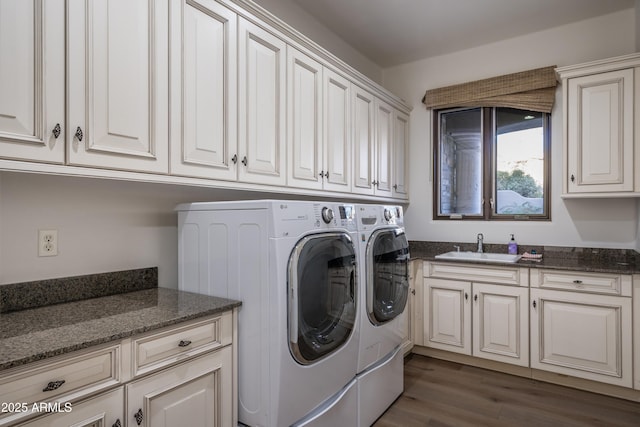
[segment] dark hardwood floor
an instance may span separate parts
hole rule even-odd
[[[469,426],[512,427],[605,426],[610,427],[619,426],[640,427],[640,403],[610,397],[473,367],[417,355],[413,355],[405,364],[405,391],[374,425],[374,427],[410,427],[414,426],[459,427]]]

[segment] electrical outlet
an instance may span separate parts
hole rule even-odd
[[[58,256],[58,234],[57,230],[39,230],[38,237],[38,257]]]

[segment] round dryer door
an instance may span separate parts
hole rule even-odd
[[[345,233],[325,233],[305,237],[296,244],[289,261],[288,282],[289,325],[290,351],[296,361],[301,364],[310,364],[330,354],[347,342],[354,328],[356,316],[356,277],[357,269],[355,248],[351,237]]]
[[[408,242],[402,228],[392,228],[375,231],[370,238],[367,248],[366,260],[367,266],[367,311],[370,321],[375,325],[380,325],[392,320],[403,312],[407,302],[409,290],[409,251]]]

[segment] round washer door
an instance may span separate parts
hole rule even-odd
[[[292,355],[298,363],[306,365],[313,363],[327,356],[346,343],[354,330],[356,317],[356,293],[357,268],[355,247],[351,238],[347,233],[324,233],[305,237],[296,244],[289,259],[288,280],[288,308],[289,347]]]
[[[370,238],[367,247],[366,261],[367,265],[367,311],[370,321],[375,325],[380,325],[392,320],[403,312],[407,302],[409,290],[409,247],[403,228],[390,228],[375,231]]]

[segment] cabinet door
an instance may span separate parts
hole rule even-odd
[[[69,164],[150,172],[168,173],[168,0],[154,1],[96,1],[68,0],[67,75],[67,145]]]
[[[633,68],[568,79],[567,122],[568,189],[569,193],[628,191],[633,191],[633,144],[634,136],[633,125],[634,73]]]
[[[119,387],[111,391],[87,400],[74,404],[66,403],[61,403],[57,409],[57,413],[44,416],[22,425],[24,427],[66,427],[70,426],[75,427],[119,427],[124,425],[123,413],[124,397],[124,392],[123,387]]]
[[[393,108],[386,103],[377,99],[376,102],[376,116],[375,120],[376,124],[376,171],[375,169],[376,178],[375,183],[377,195],[388,196],[392,195],[391,187],[392,175],[392,154],[393,128]]]
[[[139,425],[147,427],[201,426],[211,427],[231,426],[233,413],[232,348],[228,346],[218,351],[128,384],[127,389],[127,409],[128,425]]]
[[[589,294],[531,289],[531,367],[626,387],[632,387],[632,363],[631,298]]]
[[[325,172],[324,183],[324,189],[336,191],[351,191],[351,115],[350,82],[342,76],[326,68],[324,74],[324,155],[324,168]]]
[[[286,181],[285,163],[286,157],[285,149],[286,57],[286,44],[271,33],[241,18],[239,18],[239,92],[239,158],[242,164],[239,170],[239,179],[243,181],[274,185],[284,185]]]
[[[288,47],[288,83],[289,87],[287,108],[289,121],[288,148],[289,157],[288,168],[288,185],[317,189],[322,188],[324,171],[322,169],[322,65],[313,59],[291,47]]]
[[[473,283],[473,356],[529,367],[529,353],[528,288]]]
[[[470,301],[471,283],[449,280],[424,278],[424,346],[470,355],[472,350],[471,345],[471,305]]]
[[[171,4],[170,53],[171,80],[170,85],[171,101],[170,170],[172,174],[228,180],[236,180],[237,173],[237,131],[237,15],[214,0],[173,0]]]
[[[375,139],[374,141],[375,124],[374,120],[375,114],[374,96],[357,85],[352,85],[353,112],[352,116],[353,130],[353,176],[352,191],[356,193],[365,194],[374,194],[373,173],[375,165]]]
[[[64,104],[65,100],[64,85],[64,27],[65,23],[64,2],[60,0],[45,1],[1,0],[0,8],[0,158],[20,159],[59,163],[64,163]]]
[[[393,134],[393,152],[392,150],[393,164],[392,172],[393,180],[393,196],[400,198],[408,198],[408,190],[407,186],[408,180],[408,159],[409,137],[409,116],[394,109]]]

